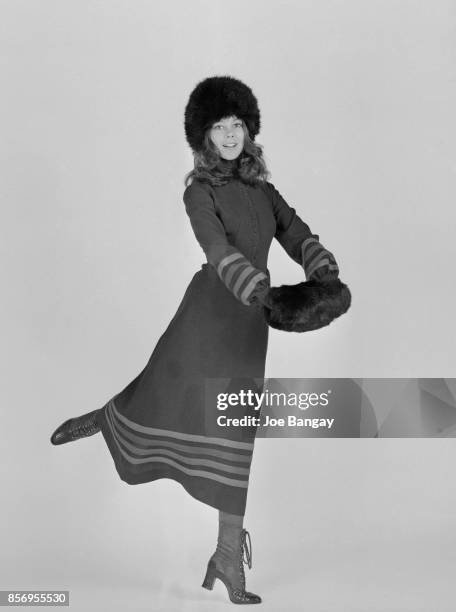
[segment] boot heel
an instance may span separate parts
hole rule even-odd
[[[210,563],[209,563],[206,574],[204,580],[202,584],[202,587],[207,589],[212,591],[216,577],[215,574],[215,570],[214,566]]]
[[[211,558],[208,563],[206,575],[202,585],[205,589],[212,590],[214,585],[215,579],[218,578],[226,587],[230,601],[236,604],[260,604],[262,600],[260,596],[245,590],[245,575],[243,567],[244,562],[248,565],[249,569],[252,567],[251,556],[251,547],[250,536],[246,529],[242,529],[239,535],[239,540],[238,549],[226,559],[224,565],[227,569],[217,566],[216,556],[217,550]]]

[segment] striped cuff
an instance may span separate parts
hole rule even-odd
[[[336,275],[340,272],[336,261],[333,255],[322,246],[319,241],[314,238],[308,238],[303,242],[301,247],[302,257],[302,265],[305,271],[306,279],[310,280],[312,276],[318,270],[323,271],[321,270],[324,266],[327,272],[331,272]]]
[[[239,300],[246,305],[250,305],[249,298],[257,285],[260,281],[267,278],[267,275],[251,265],[251,264],[241,253],[237,252],[224,257],[218,264],[216,269],[219,277],[226,286],[235,296]]]

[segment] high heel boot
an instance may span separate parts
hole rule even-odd
[[[247,564],[250,570],[252,566],[252,551],[250,535],[247,530],[241,527],[221,521],[217,549],[208,562],[207,571],[202,586],[208,590],[212,590],[216,578],[222,581],[227,589],[231,602],[238,604],[254,604],[261,603],[261,597],[245,590],[245,576],[243,564]]]
[[[71,418],[66,421],[55,430],[50,439],[53,445],[59,445],[96,434],[100,431],[100,428],[96,416],[100,409],[97,409],[79,417]]]

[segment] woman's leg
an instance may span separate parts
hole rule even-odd
[[[227,588],[231,601],[238,603],[260,603],[262,598],[245,590],[245,577],[243,564],[247,563],[251,569],[251,546],[249,533],[243,528],[244,516],[231,514],[219,510],[219,525],[217,547],[209,562],[206,576],[203,584],[204,588],[212,589],[216,577],[222,580]]]
[[[241,534],[242,534],[244,516],[231,514],[219,510],[219,525],[217,547],[213,557],[221,569],[226,569],[232,576],[237,588],[240,586],[240,577],[236,575],[232,566],[232,561],[239,551]]]
[[[59,445],[98,433],[100,429],[97,419],[97,414],[100,409],[97,409],[81,416],[69,419],[59,426],[54,432],[51,437],[51,443],[55,445]]]

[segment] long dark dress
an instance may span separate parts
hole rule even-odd
[[[207,261],[193,277],[175,314],[142,372],[104,406],[99,419],[102,432],[121,479],[130,484],[139,484],[167,477],[176,480],[195,498],[218,509],[235,514],[244,514],[256,427],[213,427],[217,413],[210,383],[214,379],[225,379],[228,392],[254,387],[264,376],[268,331],[261,307],[253,302],[254,292],[269,282],[267,256],[274,235],[293,259],[302,265],[301,245],[309,236],[318,239],[285,201],[271,183],[263,182],[255,187],[233,177],[226,185],[217,187],[195,180],[184,192],[185,208],[196,236],[206,255]],[[241,416],[243,409],[239,408],[234,416]]]

